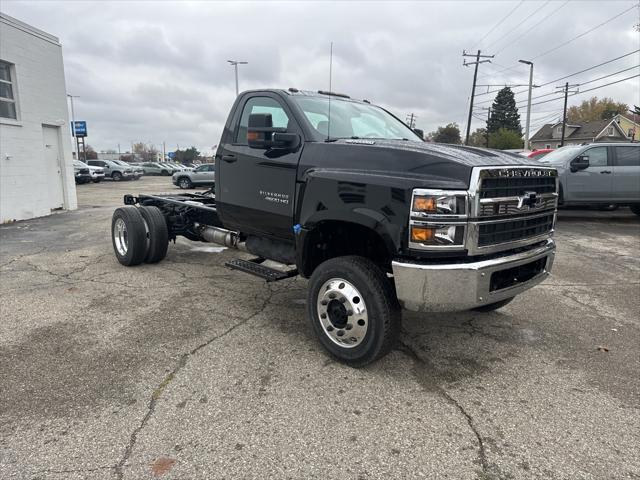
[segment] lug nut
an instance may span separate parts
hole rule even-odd
[[[337,332],[337,336],[342,337],[344,334],[345,333],[344,330],[338,330]]]
[[[345,328],[347,330],[351,330],[353,328],[352,324],[347,324]]]
[[[328,303],[328,301],[326,300],[322,300],[321,303],[321,305],[326,306]]]
[[[352,316],[353,314],[353,310],[347,310],[347,314],[348,316]]]
[[[338,300],[342,303],[345,303],[346,299],[345,297],[342,297]]]
[[[323,312],[320,316],[322,319],[326,319],[327,317],[328,316],[324,313]]]

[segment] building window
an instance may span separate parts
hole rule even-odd
[[[551,147],[551,145],[550,144],[546,144],[545,147],[546,149],[550,149]]]
[[[558,126],[557,128],[556,126],[556,134],[558,135],[562,135],[562,126]]]
[[[556,148],[560,148],[562,146],[559,142],[556,147]]]
[[[12,119],[17,119],[17,115],[15,95],[15,83],[12,78],[12,65],[4,61],[0,61],[0,117]]]
[[[614,136],[614,128],[613,126],[609,126],[607,129],[607,136]]]

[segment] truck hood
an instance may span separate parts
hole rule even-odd
[[[354,140],[342,139],[335,142],[340,144],[357,145],[372,148],[383,148],[428,155],[443,158],[469,167],[478,166],[541,166],[538,161],[512,153],[498,150],[476,147],[457,145],[397,140],[360,139]]]
[[[380,182],[381,177],[386,177],[384,183],[406,188],[468,188],[473,167],[483,166],[525,166],[540,167],[544,165],[534,160],[511,153],[488,149],[454,145],[414,142],[398,140],[341,139],[333,142],[313,142],[305,144],[298,172],[300,182],[305,181],[306,177],[322,170],[324,175],[335,172],[329,175],[358,177],[360,182],[367,182],[366,177],[371,175],[371,181]]]

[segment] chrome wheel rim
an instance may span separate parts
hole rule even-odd
[[[317,300],[317,309],[319,321],[324,332],[331,341],[343,348],[353,348],[359,345],[365,338],[368,328],[368,314],[365,302],[362,296],[355,286],[346,280],[338,278],[332,278],[324,283],[319,292]]]
[[[126,225],[122,218],[117,218],[114,225],[114,229],[113,233],[114,241],[116,248],[118,252],[121,256],[126,256],[128,249],[128,235]]]
[[[185,189],[189,187],[189,181],[185,179],[184,179],[180,181],[180,183],[181,187]]]

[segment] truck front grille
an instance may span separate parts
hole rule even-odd
[[[474,170],[471,189],[470,236],[467,249],[473,254],[503,250],[536,242],[553,233],[557,203],[557,173],[555,169],[543,167],[486,167]]]
[[[523,217],[509,221],[504,221],[497,223],[484,223],[479,225],[478,246],[482,247],[486,246],[516,241],[532,237],[537,237],[546,233],[550,233],[553,230],[554,212],[545,215],[532,217]]]

